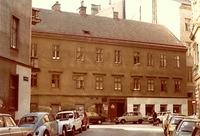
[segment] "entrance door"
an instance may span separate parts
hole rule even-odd
[[[146,113],[145,114],[149,116],[151,116],[152,112],[155,108],[155,105],[153,104],[146,104],[145,107],[145,111]]]

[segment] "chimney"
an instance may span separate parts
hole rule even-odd
[[[113,11],[113,19],[119,19],[118,16],[119,13],[115,11]]]
[[[101,5],[91,4],[91,15],[96,15],[101,9]]]
[[[56,1],[56,3],[52,6],[52,10],[57,11],[62,11],[60,9],[60,5],[58,1]]]
[[[86,15],[86,7],[84,5],[84,1],[81,1],[81,7],[79,9],[79,14],[82,15]]]

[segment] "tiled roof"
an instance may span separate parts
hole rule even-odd
[[[40,10],[39,15],[42,21],[38,24],[34,26],[33,27],[32,31],[42,32],[62,34],[73,35],[84,36],[88,36],[102,38],[107,38],[112,39],[123,40],[143,42],[160,44],[177,45],[182,45],[180,41],[165,27],[161,25],[157,25],[153,24],[130,20],[122,20],[120,19],[118,20],[110,18],[90,15],[82,16],[78,14],[74,13],[66,12],[62,12],[43,9],[38,9]]]

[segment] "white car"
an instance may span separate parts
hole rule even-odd
[[[34,136],[51,136],[49,135],[53,136],[58,135],[58,121],[55,120],[52,114],[50,114],[46,112],[31,112],[33,113],[29,113],[25,115],[19,120],[19,124],[17,124],[21,127],[24,127],[31,128]]]
[[[58,112],[56,115],[56,119],[59,119],[60,122],[67,123],[69,125],[69,129],[67,130],[68,132],[69,133],[73,136],[75,135],[75,131],[77,131],[78,130],[81,134],[82,130],[82,121],[77,111],[60,111],[62,112]]]
[[[10,116],[12,115],[6,114],[1,114],[0,112],[0,136],[32,136],[32,130],[28,128],[20,127],[17,126],[14,121],[12,117]]]

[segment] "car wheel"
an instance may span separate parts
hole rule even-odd
[[[67,136],[67,131],[65,127],[63,127],[62,132],[62,136]]]
[[[139,119],[138,122],[138,124],[142,124],[143,120]]]
[[[75,127],[73,127],[71,132],[71,136],[75,136]]]
[[[82,126],[79,130],[79,133],[82,133]]]
[[[120,121],[122,124],[125,124],[126,121],[124,119]]]
[[[45,132],[44,131],[43,136],[50,136],[48,131],[46,129]]]
[[[102,124],[102,121],[100,120],[97,121],[98,124]]]

